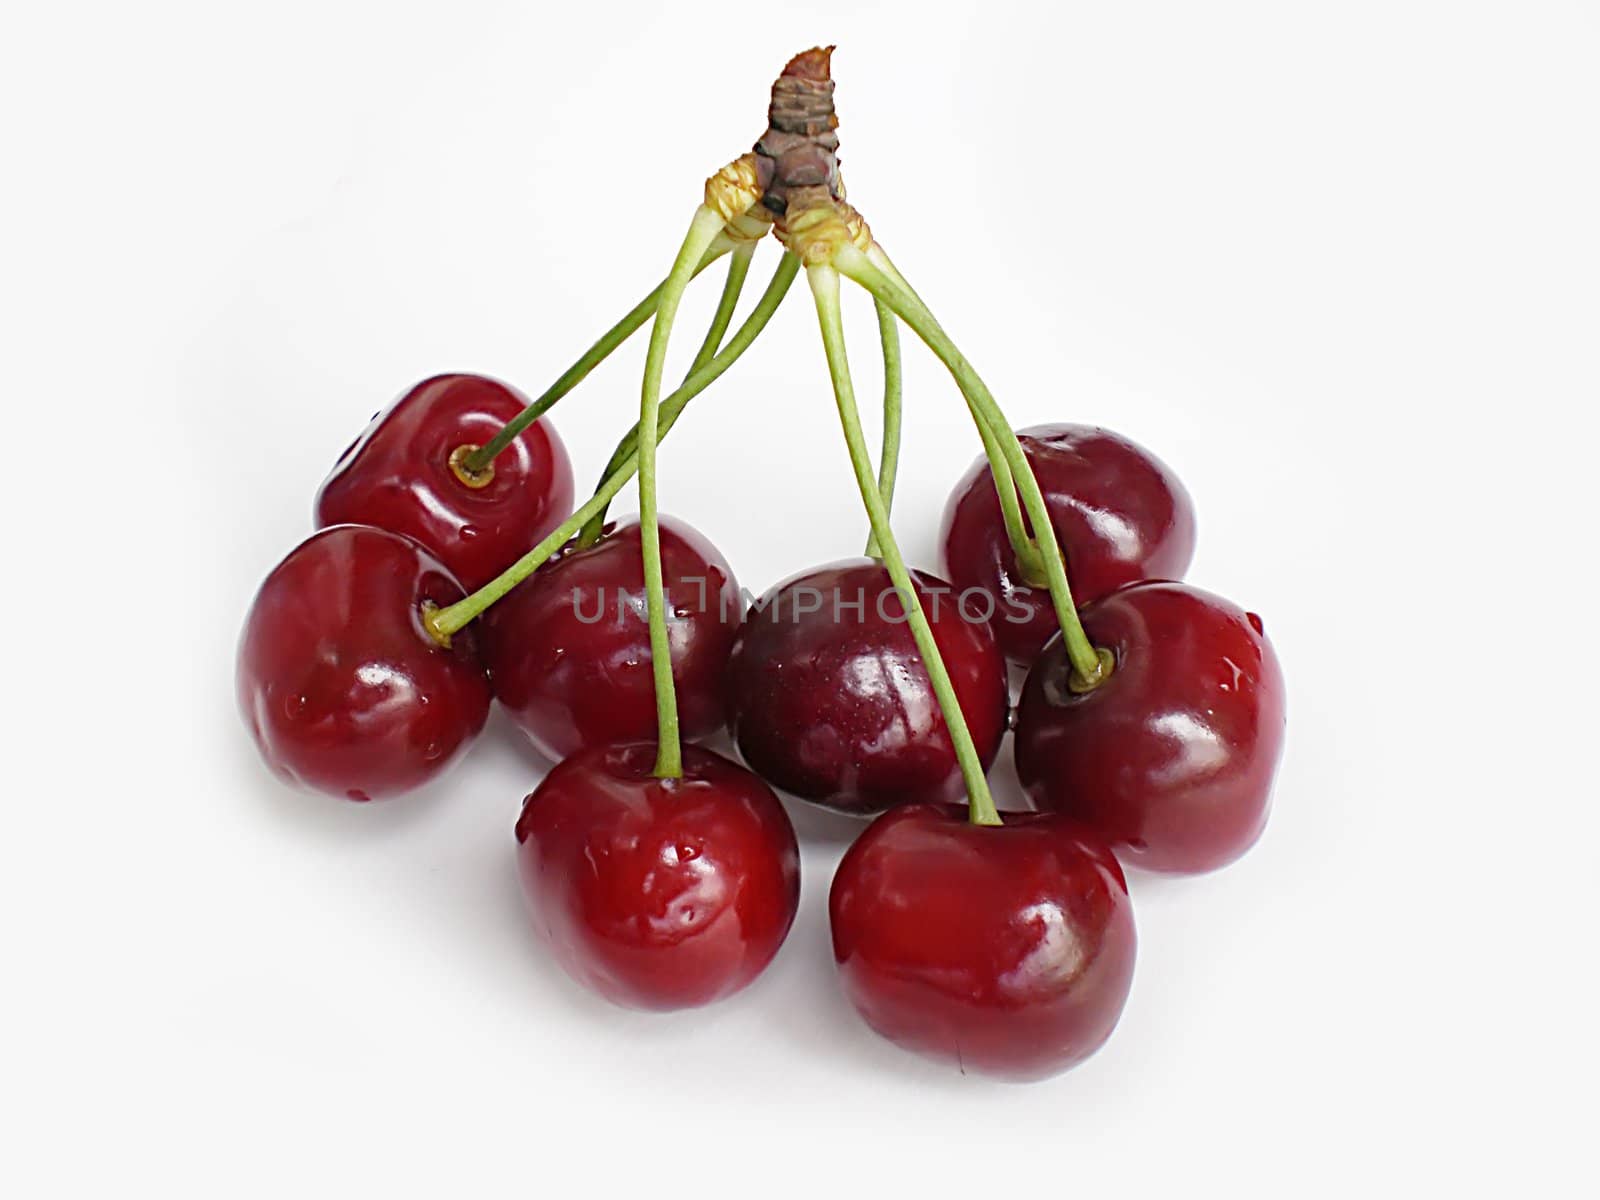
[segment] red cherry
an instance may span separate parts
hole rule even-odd
[[[1082,606],[1125,584],[1147,578],[1181,579],[1194,554],[1196,521],[1187,491],[1168,467],[1139,445],[1106,429],[1072,424],[1048,424],[1020,430],[1018,436],[1040,487],[1066,561],[1075,603]],[[958,589],[983,588],[995,598],[997,614],[992,621],[1004,652],[1018,662],[1031,662],[1058,627],[1047,587],[1030,587],[1019,574],[986,458],[980,456],[953,491],[945,509],[941,538],[945,571]]]
[[[1133,915],[1122,871],[1108,847],[1082,827],[1054,814],[1006,814],[1003,827],[973,826],[962,809],[938,804],[901,807],[877,819],[845,854],[831,886],[830,911],[835,958],[849,999],[873,1030],[911,1051],[985,1073],[1023,1081],[1061,1072],[1094,1053],[1114,1029],[1129,992],[1137,947]]]
[[[374,419],[360,438],[347,449],[322,485],[314,505],[318,528],[341,523],[364,523],[412,537],[439,558],[469,591],[486,584],[568,517],[573,505],[573,474],[566,450],[547,419],[540,419],[518,435],[492,462],[492,475],[483,486],[469,486],[451,467],[451,457],[459,448],[485,445],[529,403],[526,396],[505,384],[476,375],[456,374],[432,377],[415,386]]]
[[[1285,725],[1285,685],[1260,618],[1214,595],[1181,583],[1147,582],[1119,590],[1083,610],[1082,620],[1092,643],[1113,653],[1117,665],[1109,680],[1087,694],[1076,694],[1067,686],[1070,670],[1060,637],[1047,647],[1028,676],[1018,708],[1014,752],[1020,779],[1038,807],[1071,814],[1117,845],[1129,863],[1157,871],[1199,872],[1225,865],[1250,848],[1264,827]]]
[[[842,561],[795,576],[771,589],[750,609],[735,644],[729,668],[730,725],[743,760],[775,786],[827,807],[867,816],[899,803],[956,799],[966,794],[953,746],[898,595],[884,565],[868,558]],[[993,762],[1006,727],[1009,707],[1005,665],[982,607],[964,609],[951,586],[928,574],[913,571],[913,579],[984,767]]]
[[[657,725],[646,598],[637,519],[611,529],[592,547],[560,553],[488,610],[484,618],[484,653],[496,695],[542,753],[558,760],[584,747],[655,738]],[[742,613],[739,589],[727,562],[709,541],[684,522],[662,516],[660,540],[681,735],[686,740],[708,736],[725,721],[724,673]]]
[[[489,685],[468,630],[456,635],[449,650],[438,645],[421,625],[423,603],[446,606],[463,597],[462,589],[440,563],[410,539],[368,526],[346,525],[319,531],[291,552],[264,581],[249,610],[238,653],[236,685],[241,709],[267,765],[289,782],[358,801],[387,797],[419,786],[442,772],[483,729],[490,700]]]
[[[520,877],[537,928],[569,975],[620,1005],[665,1011],[710,1003],[747,987],[772,960],[794,920],[799,896],[799,849],[789,818],[767,785],[748,771],[709,751],[685,744],[681,780],[654,778],[655,744],[592,747],[558,764],[526,800],[516,828]]]

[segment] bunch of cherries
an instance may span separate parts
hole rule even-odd
[[[1013,432],[985,387],[846,201],[839,178],[828,49],[799,54],[774,84],[768,129],[754,149],[714,175],[670,274],[536,401],[484,376],[446,375],[423,381],[378,416],[339,460],[315,500],[316,532],[272,570],[251,605],[238,655],[238,700],[265,761],[288,782],[362,802],[393,796],[432,780],[464,754],[496,699],[555,766],[525,801],[515,829],[519,867],[535,928],[570,975],[617,1003],[655,1010],[701,1005],[742,990],[773,960],[793,923],[800,892],[797,835],[774,791],[872,820],[842,859],[829,898],[835,960],[849,998],[874,1030],[917,1052],[1006,1078],[1042,1078],[1082,1061],[1109,1037],[1129,992],[1135,952],[1134,921],[1119,858],[1157,872],[1202,872],[1227,864],[1255,842],[1265,821],[1284,728],[1284,684],[1259,617],[1180,580],[1195,549],[1193,505],[1172,471],[1140,446],[1107,430],[1059,423]],[[656,448],[682,409],[758,337],[803,265],[813,292],[847,447],[873,531],[866,554],[792,576],[745,609],[731,567],[707,538],[656,509]],[[900,442],[899,326],[909,326],[947,365],[966,399],[985,452],[956,485],[943,518],[944,579],[906,567],[888,523]],[[545,413],[645,322],[653,324],[637,425],[621,441],[594,496],[575,510],[572,466]],[[839,277],[865,286],[877,304],[885,364],[884,443],[875,466],[862,434],[839,318]],[[679,298],[696,273],[726,254],[731,264],[716,315],[683,385],[662,400],[661,370]],[[755,247],[772,230],[785,248],[770,285],[745,323],[726,336]],[[999,814],[985,780],[1007,731],[1033,812]],[[607,524],[607,504],[637,473],[640,518]],[[696,744],[727,726],[744,766]],[[1006,660],[1029,667],[1013,711]]]

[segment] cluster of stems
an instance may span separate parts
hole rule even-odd
[[[946,366],[965,400],[991,468],[1005,525],[1025,579],[1048,588],[1073,670],[1070,682],[1078,691],[1096,687],[1112,670],[1110,655],[1092,645],[1074,607],[1063,558],[1044,500],[1019,440],[986,385],[878,244],[864,240],[865,249],[848,240],[805,258],[841,426],[870,527],[866,553],[882,561],[899,596],[953,743],[968,794],[971,821],[989,826],[1001,823],[978,754],[890,521],[900,447],[902,374],[898,325],[907,325]],[[753,343],[782,302],[800,269],[801,256],[788,247],[754,310],[724,344],[752,261],[756,241],[732,237],[726,216],[706,204],[697,210],[668,276],[488,443],[451,459],[466,483],[488,471],[494,458],[644,324],[653,321],[641,388],[639,419],[614,452],[591,499],[502,574],[453,606],[427,609],[424,619],[431,634],[443,644],[570,543],[588,547],[601,537],[608,505],[636,473],[639,480],[639,516],[658,721],[657,778],[680,778],[683,768],[660,545],[657,475],[657,447],[690,400],[722,375]],[[876,468],[865,438],[850,373],[840,306],[841,276],[863,287],[875,300],[884,370],[883,437]],[[718,306],[687,375],[676,391],[662,399],[662,377],[677,309],[692,279],[724,255],[732,256]]]

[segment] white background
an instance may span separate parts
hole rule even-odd
[[[271,5],[8,5],[0,33],[0,272],[8,539],[0,871],[5,929],[2,1191],[18,1196],[120,1194],[142,1180],[166,1195],[736,1195],[1049,1195],[1592,1194],[1595,1109],[1595,450],[1600,277],[1595,141],[1600,20],[1592,3],[834,4],[700,8],[279,1]],[[1290,736],[1269,832],[1245,861],[1206,879],[1132,878],[1142,944],[1133,995],[1113,1041],[1081,1069],[1039,1086],[1002,1085],[923,1063],[874,1038],[838,994],[826,945],[825,886],[851,826],[806,814],[803,911],[779,961],[749,993],[709,1010],[661,1018],[613,1010],[557,973],[521,919],[510,827],[540,768],[499,718],[465,764],[427,794],[367,808],[284,792],[259,765],[232,707],[232,644],[256,582],[307,530],[314,487],[369,414],[427,373],[482,370],[536,391],[666,270],[708,172],[747,148],[763,127],[768,84],[791,52],[832,40],[850,195],[1018,423],[1100,421],[1149,445],[1186,479],[1201,516],[1194,580],[1264,614],[1290,680]],[[663,506],[713,537],[750,588],[859,549],[864,533],[803,284],[760,344],[692,410],[663,455]],[[908,342],[908,428],[897,519],[909,555],[930,566],[944,493],[977,450],[957,395],[928,354]],[[637,343],[556,412],[583,483],[592,479],[636,406]],[[871,307],[856,296],[849,311],[862,393],[877,389]],[[708,280],[683,311],[683,361],[717,290]]]

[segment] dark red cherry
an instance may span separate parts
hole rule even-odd
[[[1110,679],[1086,695],[1072,692],[1063,641],[1058,637],[1045,650],[1028,676],[1019,705],[1014,745],[1019,776],[1037,807],[1074,815],[1114,843],[1127,862],[1157,871],[1200,872],[1227,864],[1252,846],[1264,826],[1285,727],[1285,685],[1260,618],[1214,595],[1181,583],[1149,582],[1123,588],[1081,611],[1091,642],[1113,653],[1116,665]]]
[[[487,611],[483,622],[484,653],[497,697],[544,755],[559,760],[583,747],[655,738],[657,723],[639,524],[632,519],[609,530],[594,547],[560,553]],[[710,542],[687,524],[663,515],[660,540],[680,726],[684,740],[703,738],[719,729],[725,721],[724,673],[742,615],[739,589],[727,562]]]
[[[345,525],[319,531],[291,552],[265,580],[250,607],[238,652],[236,686],[240,707],[266,763],[287,781],[336,796],[362,801],[387,797],[419,786],[442,772],[484,728],[491,693],[469,629],[457,634],[448,650],[438,645],[421,625],[423,603],[444,607],[463,597],[462,588],[436,559],[411,540],[370,526]]]
[[[963,807],[917,804],[897,809],[877,819],[845,854],[831,886],[830,911],[835,958],[849,999],[873,1030],[911,1051],[967,1069],[1020,1081],[1060,1073],[1092,1054],[1113,1031],[1130,990],[1136,947],[1134,919],[1122,871],[1108,847],[1092,833],[1055,814],[1006,814],[1000,828],[971,825]]]
[[[1043,494],[1066,561],[1075,603],[1082,606],[1125,584],[1147,578],[1181,579],[1195,549],[1195,516],[1187,491],[1169,468],[1141,446],[1106,429],[1072,424],[1047,424],[1020,430],[1018,436]],[[991,620],[1004,652],[1018,662],[1031,662],[1058,627],[1047,587],[1030,587],[1019,574],[986,458],[980,457],[953,490],[944,513],[941,541],[945,572],[958,589],[979,588],[993,596],[996,614]]]
[[[451,457],[462,447],[483,446],[529,403],[527,397],[508,385],[474,374],[436,375],[416,386],[375,417],[361,437],[343,454],[320,489],[315,502],[315,524],[364,523],[412,537],[440,559],[467,590],[476,590],[500,573],[569,516],[573,502],[573,473],[566,449],[546,418],[533,423],[492,460],[490,477],[480,486],[468,486],[451,466]]]
[[[777,787],[827,807],[866,816],[900,803],[958,799],[966,794],[952,743],[905,615],[905,609],[884,565],[871,559],[853,559],[800,574],[770,589],[747,613],[729,664],[730,725],[741,755],[750,766]],[[965,608],[949,585],[931,575],[913,571],[913,578],[983,765],[994,761],[1009,714],[1006,667],[981,606]]]
[[[710,1003],[747,987],[773,959],[794,920],[799,896],[799,854],[792,824],[770,789],[756,776],[719,755],[685,744],[681,780],[654,778],[655,744],[591,747],[557,765],[526,800],[516,827],[520,876],[536,927],[569,975],[620,1005],[665,1011]]]

